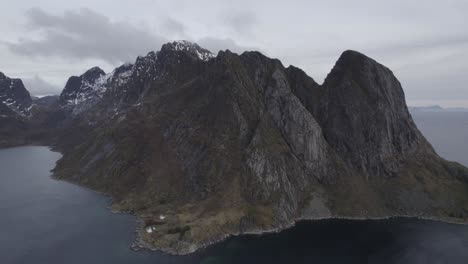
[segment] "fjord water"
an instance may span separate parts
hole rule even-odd
[[[128,263],[146,257],[131,253],[129,247],[134,235],[135,219],[128,215],[111,213],[107,208],[109,200],[104,196],[66,182],[57,181],[49,178],[50,172],[61,155],[51,151],[46,147],[31,146],[6,149],[0,150],[0,263]]]
[[[343,220],[326,220],[301,222],[291,229],[276,234],[252,235],[232,238],[189,256],[177,257],[150,251],[135,252],[129,249],[134,238],[135,218],[130,215],[113,213],[108,209],[109,199],[102,195],[66,182],[50,179],[50,171],[61,155],[44,147],[31,146],[0,150],[0,263],[164,263],[468,263],[468,226],[416,219],[398,219],[359,221]],[[468,113],[412,113],[417,125],[440,154],[449,159],[468,165]]]
[[[411,113],[418,127],[427,139],[433,146],[439,155],[448,160],[456,161],[468,167],[468,111],[462,112],[447,112],[443,111],[439,112],[432,112],[416,111]]]

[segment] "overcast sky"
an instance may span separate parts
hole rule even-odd
[[[59,93],[70,75],[77,75],[94,66],[99,66],[107,72],[124,62],[133,62],[137,56],[160,48],[163,43],[178,39],[185,39],[196,42],[215,53],[220,49],[228,49],[240,53],[245,50],[258,50],[271,57],[279,58],[285,66],[292,64],[303,69],[321,84],[341,53],[348,49],[360,51],[392,69],[402,83],[409,105],[468,106],[468,0],[425,1],[409,0],[378,1],[374,0],[283,1],[227,0],[198,1],[188,0],[85,0],[73,1],[45,0],[41,1],[19,0],[9,1],[5,0],[0,11],[0,71],[11,77],[22,78],[32,94],[38,95]]]

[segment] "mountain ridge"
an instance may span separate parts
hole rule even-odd
[[[186,41],[164,44],[162,49],[137,58],[134,64],[122,65],[109,74],[99,73],[88,84],[102,79],[101,96],[77,112],[74,108],[82,106],[53,106],[40,111],[39,126],[51,127],[41,139],[64,153],[54,169],[54,177],[84,185],[111,194],[115,210],[132,212],[143,220],[139,238],[139,245],[178,254],[185,254],[232,234],[279,229],[289,226],[297,220],[336,217],[375,218],[401,215],[408,216],[436,217],[453,221],[466,222],[468,215],[468,172],[463,166],[443,160],[435,152],[416,127],[406,106],[403,89],[393,73],[386,67],[358,52],[345,50],[321,86],[295,66],[284,67],[279,60],[269,58],[258,52],[245,52],[239,55],[226,50],[214,55],[200,56],[205,50]],[[88,91],[82,80],[76,91]],[[155,232],[147,233],[144,228],[156,225]],[[166,215],[164,222],[159,220],[160,215]],[[40,122],[48,119],[46,126]]]
[[[460,107],[442,107],[438,105],[431,105],[427,106],[415,106],[409,107],[410,111],[415,112],[468,112],[468,108]]]

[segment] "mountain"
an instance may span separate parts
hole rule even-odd
[[[26,130],[27,126],[26,118],[30,115],[32,100],[29,93],[24,86],[22,81],[19,79],[10,78],[6,76],[0,71],[0,146],[4,147],[12,145],[18,145],[23,143],[23,139],[17,137],[18,133],[21,133]]]
[[[457,107],[443,108],[442,107],[438,105],[433,105],[435,106],[423,106],[413,107],[409,107],[409,110],[412,112],[468,112],[468,108]]]
[[[59,96],[57,95],[48,95],[50,96],[37,97],[33,98],[33,103],[38,106],[46,107],[51,106],[58,103],[59,101]]]
[[[420,153],[433,154],[433,150],[416,127],[410,115],[406,106],[403,90],[399,82],[389,69],[364,55],[354,51],[346,51],[341,56],[323,84],[324,94],[320,101],[318,112],[316,116],[324,131],[324,135],[336,153],[340,153],[347,165],[354,167],[366,175],[392,175],[399,172],[404,161]]]
[[[105,90],[104,84],[106,80],[106,75],[104,71],[98,67],[94,67],[79,76],[73,76],[69,78],[59,98],[60,105],[68,107],[73,113],[75,115],[90,108],[98,101],[102,98],[103,93]]]
[[[63,156],[54,169],[54,177],[80,184],[112,195],[114,210],[132,212],[143,220],[138,241],[139,245],[178,254],[185,254],[234,234],[275,230],[290,226],[297,220],[335,217],[372,218],[395,216],[414,216],[466,222],[468,218],[468,170],[459,164],[446,161],[438,156],[416,127],[406,105],[402,87],[389,69],[357,51],[344,51],[321,86],[295,66],[284,67],[279,60],[269,58],[258,52],[245,52],[239,55],[226,50],[215,55],[193,43],[180,41],[164,44],[160,51],[138,57],[133,64],[124,64],[108,74],[95,67],[80,76],[70,78],[56,106],[42,112],[40,120],[53,120],[42,126],[49,129],[42,140],[61,151]]]
[[[32,100],[29,93],[24,86],[22,81],[19,79],[10,78],[6,76],[0,71],[0,103],[2,106],[3,111],[1,112],[5,115],[8,110],[6,110],[7,108],[13,113],[20,116],[28,116],[30,108],[32,104]]]

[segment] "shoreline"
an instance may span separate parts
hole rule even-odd
[[[399,219],[410,219],[431,221],[448,224],[462,225],[467,226],[468,224],[468,220],[464,221],[455,221],[448,219],[433,217],[416,216],[406,215],[392,215],[394,216],[370,217],[336,216],[316,218],[304,218],[302,217],[295,220],[291,223],[274,229],[259,230],[245,231],[247,232],[226,234],[218,239],[214,239],[208,243],[204,243],[186,252],[177,252],[175,251],[152,247],[142,240],[140,233],[142,229],[140,225],[136,231],[138,234],[131,246],[135,245],[138,251],[146,250],[155,252],[157,251],[175,256],[183,256],[193,254],[201,250],[207,249],[209,247],[225,241],[230,238],[250,235],[259,236],[278,233],[285,231],[294,227],[301,222],[307,222],[329,220],[339,220],[362,221],[373,221]]]
[[[173,250],[176,248],[157,248],[144,241],[141,232],[144,232],[144,220],[134,212],[130,211],[120,211],[113,208],[114,199],[111,194],[91,188],[85,185],[66,179],[57,178],[52,168],[49,177],[51,180],[62,181],[106,197],[108,203],[105,209],[115,214],[126,214],[135,217],[136,226],[134,230],[135,236],[129,247],[133,251],[155,251],[176,256],[190,255],[231,238],[247,235],[262,235],[278,233],[292,228],[301,222],[328,220],[340,220],[363,221],[375,220],[406,219],[427,220],[441,223],[461,225],[468,225],[468,220],[440,217],[416,215],[401,215],[379,216],[372,217],[344,216],[340,216],[310,217],[301,216],[285,224],[278,224],[278,228],[266,229],[254,229],[242,232],[235,232],[223,234],[205,243],[193,244],[185,250],[181,251]],[[63,155],[59,150],[51,146],[38,144],[31,146],[42,147],[46,147],[51,151]],[[9,147],[3,149],[18,147],[25,147],[30,145],[23,145],[19,146]]]
[[[214,239],[210,242],[197,245],[191,250],[182,252],[178,252],[169,248],[164,249],[160,248],[155,248],[144,241],[141,232],[144,232],[144,223],[143,219],[133,212],[129,211],[120,211],[113,208],[114,199],[111,194],[96,190],[81,184],[65,179],[59,179],[55,177],[53,172],[48,178],[58,181],[63,181],[103,196],[109,199],[106,209],[115,214],[126,214],[135,217],[136,226],[134,232],[135,236],[129,247],[132,251],[139,252],[144,251],[159,252],[176,256],[190,255],[233,237],[238,237],[246,235],[254,235],[259,236],[269,234],[279,233],[294,227],[301,222],[329,220],[374,221],[382,220],[401,219],[411,219],[432,221],[442,223],[460,225],[468,225],[468,220],[464,221],[456,221],[452,219],[425,216],[407,215],[396,215],[376,217],[339,216],[321,217],[314,218],[300,217],[287,224],[282,225],[277,228],[260,230],[252,230],[243,232],[229,233],[223,235],[219,238]],[[60,153],[59,151],[50,149],[52,151]]]

